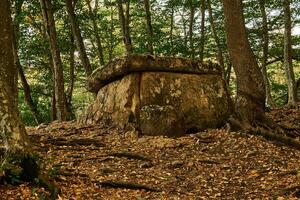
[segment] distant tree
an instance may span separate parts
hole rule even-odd
[[[61,58],[60,51],[57,41],[57,36],[56,29],[51,0],[40,0],[40,3],[43,15],[44,22],[46,29],[47,34],[50,42],[51,55],[52,55],[54,70],[54,82],[56,106],[56,115],[58,120],[63,121],[68,119],[69,117],[67,106],[66,98],[64,90],[64,84],[63,67]]]
[[[195,9],[194,0],[190,0],[188,1],[190,10],[189,28],[189,41],[190,55],[191,59],[194,59],[195,57],[195,53],[193,37],[193,32],[195,17]]]
[[[284,18],[285,22],[284,41],[284,61],[285,71],[287,79],[288,91],[288,105],[292,106],[296,106],[297,102],[297,98],[296,87],[295,77],[292,62],[292,49],[291,28],[291,17],[290,4],[290,0],[284,0]]]
[[[216,56],[219,63],[223,71],[224,76],[225,74],[225,65],[224,61],[223,52],[220,41],[219,36],[218,36],[214,20],[213,16],[213,12],[211,6],[211,1],[209,0],[207,0],[207,6],[209,14],[209,18],[211,29],[211,31],[215,40],[217,48],[217,56]]]
[[[126,54],[129,55],[133,53],[133,49],[131,40],[129,24],[130,24],[130,0],[127,0],[126,3],[125,13],[124,15],[123,1],[121,0],[117,0],[118,9],[119,13],[119,18],[122,32],[123,36],[123,40],[125,45],[126,50]]]
[[[96,40],[97,46],[98,55],[100,62],[101,65],[104,65],[105,63],[104,57],[102,44],[101,39],[99,33],[99,28],[96,20],[97,18],[97,16],[96,15],[99,2],[100,1],[96,0],[94,6],[94,10],[92,9],[91,2],[90,0],[86,0],[87,6],[88,6],[89,14],[90,17],[92,21],[94,34]]]
[[[90,62],[86,52],[82,37],[81,32],[76,16],[74,9],[75,5],[73,4],[76,3],[72,0],[65,0],[68,15],[72,29],[73,34],[75,39],[75,43],[80,56],[81,62],[85,71],[87,76],[89,76],[92,72],[92,70]]]
[[[204,53],[204,46],[205,30],[205,16],[206,4],[206,0],[201,0],[201,7],[200,5],[201,9],[200,8],[201,12],[201,23],[200,30],[201,28],[200,32],[201,34],[200,43],[200,60],[203,61]]]
[[[13,50],[14,62],[17,67],[19,76],[24,92],[24,98],[35,120],[36,124],[40,124],[43,121],[40,116],[39,112],[38,112],[36,103],[33,100],[31,92],[31,89],[24,72],[23,67],[21,64],[20,59],[18,54],[19,26],[20,25],[18,20],[22,14],[21,9],[22,6],[24,2],[24,0],[20,0],[22,1],[17,1],[15,2],[14,11],[13,30],[12,41]]]
[[[153,55],[154,54],[154,50],[153,43],[154,35],[152,26],[151,15],[150,4],[149,0],[144,0],[144,6],[146,14],[146,22],[148,37],[148,51],[150,55]]]
[[[276,105],[272,97],[271,92],[270,83],[268,78],[267,69],[268,58],[269,50],[269,38],[268,29],[269,31],[268,25],[268,21],[266,12],[265,7],[266,1],[264,0],[260,0],[259,3],[262,19],[262,40],[263,49],[261,63],[262,72],[265,84],[266,90],[266,101],[267,105],[271,106],[272,108],[276,107]]]

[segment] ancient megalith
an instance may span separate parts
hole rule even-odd
[[[188,133],[203,130],[209,128],[216,128],[222,126],[226,121],[230,113],[230,97],[224,80],[223,80],[220,67],[214,63],[203,63],[182,58],[163,57],[159,57],[136,55],[132,55],[114,60],[102,68],[95,70],[88,80],[88,91],[98,94],[95,102],[87,109],[85,113],[80,119],[80,123],[93,124],[102,123],[106,125],[116,125],[122,128],[129,126],[133,126],[143,134],[148,135],[157,135],[178,136]]]

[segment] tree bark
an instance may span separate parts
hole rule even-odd
[[[86,2],[88,6],[90,18],[91,18],[93,26],[93,30],[94,32],[97,45],[98,55],[100,62],[101,65],[104,65],[105,63],[103,52],[103,49],[99,33],[99,29],[96,21],[97,17],[96,12],[97,14],[97,11],[98,1],[95,1],[95,7],[93,12],[91,5],[91,1],[90,0],[86,0]]]
[[[285,71],[287,79],[288,91],[288,105],[292,106],[296,106],[297,102],[296,85],[292,62],[292,50],[291,31],[291,17],[290,4],[290,0],[284,0],[284,18],[285,22],[284,41],[284,61]]]
[[[223,4],[225,19],[225,27],[227,39],[227,44],[229,52],[237,78],[237,96],[235,108],[236,116],[241,122],[245,128],[253,123],[258,120],[265,120],[265,87],[262,75],[254,55],[250,47],[246,32],[245,23],[243,15],[241,1],[239,0],[223,0]]]
[[[205,0],[201,0],[201,27],[200,34],[201,32],[200,47],[200,59],[201,63],[203,61],[204,53],[204,46],[205,30],[205,6],[206,8],[205,4]]]
[[[149,0],[144,0],[144,7],[146,14],[146,23],[148,35],[148,51],[150,55],[154,55],[154,51],[153,42],[154,35],[152,26],[151,17],[150,4]]]
[[[92,69],[86,52],[82,37],[80,28],[77,20],[76,17],[74,9],[73,0],[65,0],[66,5],[67,9],[68,15],[72,29],[73,34],[75,39],[75,43],[80,56],[81,62],[85,70],[87,76],[88,76],[92,73]]]
[[[260,0],[260,2],[259,3],[262,16],[262,24],[263,22],[262,29],[262,33],[263,39],[262,37],[263,43],[263,54],[261,62],[262,68],[262,74],[264,79],[266,90],[266,104],[268,105],[272,108],[276,107],[276,104],[273,99],[271,94],[271,90],[267,72],[267,68],[269,45],[268,23],[268,21],[265,8],[265,0]]]
[[[211,5],[211,1],[209,0],[207,0],[207,6],[209,14],[209,19],[211,27],[211,30],[216,43],[217,49],[217,59],[223,71],[223,75],[225,79],[225,67],[223,53],[219,38],[217,33],[214,21],[213,16]]]
[[[189,40],[190,46],[189,44],[190,48],[190,56],[193,61],[195,57],[195,52],[193,38],[193,32],[194,22],[195,8],[193,0],[189,0],[190,12],[189,30]]]
[[[130,23],[130,11],[129,13],[130,5],[130,0],[127,0],[126,3],[126,7],[125,14],[124,16],[124,11],[123,7],[122,0],[119,0],[117,1],[119,13],[119,18],[122,31],[124,44],[125,44],[126,52],[127,55],[129,55],[133,53],[133,49],[131,41],[129,25]]]
[[[67,120],[69,117],[69,113],[68,115],[67,108],[66,99],[64,91],[64,85],[63,68],[61,59],[60,54],[60,52],[57,41],[57,35],[56,31],[54,18],[52,8],[51,0],[40,0],[40,2],[43,14],[43,17],[45,25],[48,38],[50,42],[50,45],[53,62],[54,69],[55,85],[55,93],[57,117],[58,120],[63,121]]]
[[[36,163],[32,159],[30,144],[25,128],[20,119],[17,107],[15,103],[16,99],[17,85],[16,86],[17,73],[17,69],[14,63],[12,44],[12,39],[13,33],[11,19],[9,0],[0,0],[0,44],[1,48],[0,53],[0,125],[0,134],[3,139],[6,150],[6,155],[4,160],[0,167],[0,172],[3,171],[13,176],[20,176],[21,179],[31,181],[38,176],[38,168]],[[22,168],[22,172],[16,173],[11,171],[12,169],[11,165]]]

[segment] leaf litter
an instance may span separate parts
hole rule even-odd
[[[170,138],[159,136],[141,136],[135,131],[123,131],[114,127],[86,126],[78,125],[75,121],[59,123],[54,122],[47,126],[35,128],[27,128],[29,134],[34,145],[34,149],[44,160],[45,169],[54,182],[61,190],[58,199],[95,199],[134,199],[138,200],[155,199],[281,199],[300,199],[300,152],[296,149],[266,140],[262,137],[247,135],[237,132],[230,132],[225,129],[213,129],[177,138]],[[1,199],[41,199],[50,195],[43,189],[27,183],[16,186],[0,186]],[[293,110],[277,110],[268,114],[278,123],[290,127],[295,135],[299,126],[300,112]]]

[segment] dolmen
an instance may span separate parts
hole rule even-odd
[[[230,113],[230,96],[224,80],[222,77],[222,71],[218,64],[210,62],[201,62],[183,58],[167,57],[160,57],[144,55],[133,55],[113,60],[104,67],[96,69],[88,79],[87,87],[90,92],[97,94],[95,102],[90,105],[79,121],[85,124],[103,124],[109,126],[115,125],[123,129],[133,127],[144,135],[155,135],[178,136],[224,125]]]

